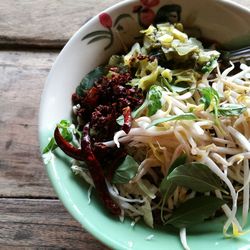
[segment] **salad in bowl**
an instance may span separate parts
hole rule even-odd
[[[177,16],[169,16],[165,21],[160,12],[151,24],[144,22],[135,43],[129,48],[118,35],[123,52],[112,54],[107,61],[94,68],[85,75],[78,86],[71,92],[72,112],[71,119],[59,119],[42,151],[45,164],[54,165],[55,158],[60,157],[64,154],[71,160],[67,164],[74,174],[82,179],[88,187],[85,191],[88,202],[92,206],[93,192],[101,205],[105,216],[112,216],[117,224],[129,218],[132,229],[144,223],[152,231],[165,230],[179,234],[181,243],[184,249],[189,249],[186,232],[204,223],[211,223],[224,215],[221,230],[226,238],[239,237],[248,233],[247,225],[249,209],[249,193],[250,173],[249,169],[250,147],[249,135],[250,109],[250,67],[243,61],[237,65],[220,61],[220,46],[215,42],[196,38],[192,35],[199,33],[197,29],[185,28]],[[102,39],[109,41],[104,50],[109,49],[113,41],[112,25],[117,25],[124,18],[131,18],[130,14],[120,14],[114,24],[104,12],[99,18],[102,25],[106,27],[107,31],[95,31],[85,34],[82,39],[90,44]],[[147,235],[146,240],[154,240],[155,232]],[[178,15],[179,5],[172,5],[171,13],[175,10]],[[75,177],[71,181],[79,182],[79,178]],[[242,207],[239,218],[238,207]]]

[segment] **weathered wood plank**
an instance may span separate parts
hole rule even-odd
[[[0,199],[0,249],[12,249],[15,247],[19,249],[23,248],[24,249],[30,248],[35,249],[39,248],[68,249],[83,249],[94,250],[107,249],[82,228],[71,216],[64,208],[58,200],[22,199]]]
[[[35,52],[14,52],[2,51],[0,54],[0,73],[1,77],[0,86],[0,181],[0,197],[30,197],[56,197],[49,182],[44,167],[40,158],[38,142],[37,128],[38,122],[38,113],[41,93],[48,73],[57,54],[52,52],[45,52],[41,53]]]
[[[6,47],[6,45],[10,47],[24,46],[39,47],[61,48],[72,35],[90,18],[106,8],[113,5],[115,3],[121,2],[121,0],[107,0],[103,1],[99,0],[76,0],[72,1],[64,0],[56,0],[52,1],[48,0],[38,0],[34,1],[30,0],[21,1],[17,0],[10,0],[6,1],[0,1],[0,48]],[[250,0],[234,0],[234,1],[250,8]]]
[[[120,0],[107,0],[103,1],[97,0],[76,0],[72,1],[64,0],[56,0],[52,1],[48,0],[35,0],[37,1],[28,0],[24,1],[12,0],[0,1],[0,48],[2,44],[16,45],[14,44],[27,45],[35,46],[33,45],[52,47],[62,47],[70,37],[89,19],[109,6],[111,6],[115,3],[122,1]]]

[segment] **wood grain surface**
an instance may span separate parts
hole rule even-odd
[[[108,6],[121,1],[119,0],[38,0],[0,0],[0,128],[0,249],[75,249],[98,250],[106,248],[82,228],[69,214],[58,200],[50,184],[44,167],[40,157],[37,131],[38,127],[38,113],[41,94],[46,78],[59,50],[50,50],[61,48],[73,34],[77,30],[90,18]],[[236,0],[234,1],[250,8],[250,0]]]
[[[97,241],[89,234],[75,221],[72,218],[65,210],[58,200],[32,199],[1,199],[0,206],[0,249],[7,248],[5,249],[21,248],[25,249],[29,248],[36,249],[40,248],[51,249],[75,249],[102,250],[107,248]]]
[[[40,98],[44,83],[57,53],[49,52],[44,53],[34,52],[0,51],[0,73],[1,77],[0,92],[0,108],[1,112],[0,119],[0,168],[1,172],[0,177],[0,197],[55,197],[46,175],[45,169],[40,158],[38,142],[38,135],[37,130],[38,126],[38,115]]]
[[[114,5],[112,4],[122,1],[116,0],[72,0],[74,1],[66,0],[38,0],[34,1],[30,0],[0,0],[0,47],[7,44],[8,46],[13,45],[27,45],[43,47],[59,48],[63,46],[66,42],[85,22],[98,13],[108,7]]]

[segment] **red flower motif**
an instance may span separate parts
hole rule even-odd
[[[140,20],[143,26],[146,27],[147,27],[153,23],[155,16],[155,14],[153,10],[148,8],[144,8],[141,12],[140,16]]]
[[[107,28],[111,28],[112,26],[112,20],[110,16],[110,15],[107,14],[107,13],[103,13],[99,15],[99,20],[102,25]]]
[[[160,3],[160,0],[141,0],[141,3],[145,6],[150,8],[156,6]]]

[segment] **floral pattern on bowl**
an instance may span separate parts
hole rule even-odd
[[[201,29],[196,25],[197,19],[197,15],[195,12],[188,16],[182,17],[182,8],[181,4],[171,3],[166,4],[162,4],[160,0],[142,0],[137,4],[131,5],[128,12],[119,14],[116,18],[112,17],[109,13],[104,12],[98,15],[100,26],[106,29],[99,29],[91,32],[82,37],[82,41],[87,40],[87,44],[91,44],[97,42],[101,40],[108,40],[108,44],[104,46],[104,50],[110,49],[115,42],[115,38],[119,40],[118,42],[122,43],[123,47],[127,47],[127,45],[124,41],[124,36],[129,35],[124,26],[121,22],[124,19],[128,19],[133,20],[134,24],[136,25],[138,30],[140,29],[147,28],[150,24],[154,24],[166,22],[175,23],[180,21],[185,23],[187,27],[186,31],[189,35],[199,37],[201,36]],[[229,47],[232,46],[241,46],[242,43],[246,44],[246,42],[250,37],[250,31],[246,36],[241,39],[241,41],[236,38],[232,40],[233,42],[228,41],[224,44]],[[142,36],[134,36],[134,42],[138,41]],[[209,35],[205,35],[205,37],[209,37]],[[218,39],[214,38],[213,40],[215,41]],[[212,29],[207,28],[211,31]]]
[[[97,30],[90,33],[89,33],[82,38],[82,40],[89,39],[88,44],[104,39],[108,39],[109,41],[109,43],[104,47],[104,51],[105,50],[109,49],[112,45],[114,41],[114,31],[119,32],[123,30],[123,26],[120,23],[121,20],[125,18],[131,18],[133,17],[129,14],[123,13],[125,14],[120,14],[113,22],[112,18],[109,14],[105,13],[101,13],[98,17],[99,17],[99,21],[101,25],[106,29],[104,30]]]
[[[121,43],[123,42],[122,37],[118,34],[124,30],[124,28],[120,21],[127,18],[132,19],[136,18],[139,28],[147,28],[151,24],[161,23],[164,22],[168,22],[172,23],[179,22],[181,18],[181,6],[176,4],[162,5],[156,12],[153,8],[158,6],[161,0],[141,0],[140,4],[132,6],[131,13],[123,13],[117,16],[115,19],[107,13],[104,12],[98,15],[100,25],[106,29],[96,30],[85,35],[81,40],[88,40],[87,45],[104,39],[106,39],[110,42],[104,47],[104,51],[108,49],[113,45],[114,41],[114,33],[117,33]],[[133,38],[136,41],[139,37],[137,36]]]

